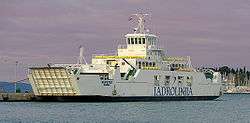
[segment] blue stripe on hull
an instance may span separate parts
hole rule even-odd
[[[140,102],[147,101],[147,102],[154,101],[186,101],[205,100],[213,100],[219,97],[220,96],[170,96],[139,96],[121,97],[102,96],[36,96],[34,99],[34,101],[51,102],[137,102],[142,101]]]

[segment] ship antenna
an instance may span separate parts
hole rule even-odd
[[[145,16],[148,16],[150,14],[143,13],[139,13],[137,14],[132,14],[129,19],[129,21],[135,19],[132,17],[136,17],[138,20],[137,19],[138,24],[136,28],[134,29],[134,33],[145,34],[145,28],[144,24],[145,22]]]
[[[78,61],[78,64],[83,64],[84,61],[86,65],[87,63],[84,57],[84,48],[81,44],[79,48],[80,50]]]

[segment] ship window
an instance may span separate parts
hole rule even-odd
[[[142,66],[145,67],[145,62],[142,62]]]
[[[148,66],[148,62],[146,62],[146,66]]]
[[[139,42],[140,45],[141,43],[141,38],[138,38]]]
[[[126,73],[120,73],[121,77],[123,78],[124,77]]]
[[[146,41],[150,41],[150,37],[146,38],[148,40]]]
[[[154,68],[156,64],[154,63],[156,62],[153,62],[153,66]]]
[[[191,86],[192,84],[192,77],[187,76],[187,86]]]
[[[149,64],[150,68],[152,65],[151,61]]]
[[[131,38],[131,44],[134,44],[134,38]]]
[[[141,68],[141,62],[139,60],[138,64],[140,70]]]
[[[100,79],[103,80],[104,79],[102,75],[100,75]]]
[[[182,76],[178,76],[178,82],[181,83],[183,82],[184,77]]]
[[[159,86],[160,77],[162,76],[159,75],[154,75],[154,84],[157,86]]]
[[[137,38],[135,38],[135,44],[137,44]]]
[[[145,38],[142,38],[142,44],[145,44]]]
[[[165,76],[165,80],[164,85],[167,86],[169,85],[170,81],[170,76]]]
[[[128,38],[128,44],[130,44],[130,38]]]

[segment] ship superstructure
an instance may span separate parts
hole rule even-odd
[[[84,64],[82,58],[82,48],[81,48],[80,58],[78,64],[56,64],[43,67],[35,67],[30,69],[29,79],[32,85],[37,100],[44,100],[49,101],[53,100],[70,101],[151,101],[174,100],[198,100],[215,99],[221,95],[221,77],[219,73],[208,69],[201,71],[197,71],[192,67],[190,57],[176,57],[168,56],[164,50],[159,47],[159,38],[145,29],[144,23],[146,14],[134,14],[133,17],[137,19],[138,24],[133,33],[125,35],[125,45],[119,45],[117,51],[114,55],[104,55],[106,54],[92,55],[92,64]]]

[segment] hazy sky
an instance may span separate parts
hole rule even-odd
[[[133,26],[128,20],[130,14],[141,12],[145,12],[150,14],[147,27],[154,33],[158,35],[161,41],[161,46],[165,47],[169,55],[177,55],[184,56],[188,55],[192,57],[192,62],[194,66],[209,65],[229,65],[234,67],[239,66],[245,66],[250,67],[250,0],[97,0],[4,0],[0,0],[0,80],[14,80],[15,61],[19,61],[18,74],[18,79],[25,78],[25,71],[29,65],[53,62],[76,62],[79,44],[85,46],[85,55],[90,60],[91,54],[106,53],[111,53],[116,51],[117,45],[124,42],[123,35],[131,31]]]

